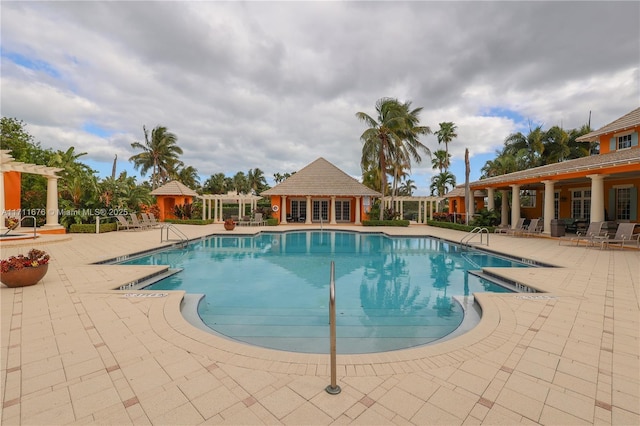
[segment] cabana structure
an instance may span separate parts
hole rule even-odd
[[[252,212],[257,208],[257,202],[263,197],[251,194],[239,194],[235,191],[230,191],[225,194],[205,194],[198,196],[203,200],[202,213],[202,218],[213,219],[215,223],[224,221],[223,214],[223,204],[238,204],[238,216],[241,217],[246,215],[246,206],[249,205]]]
[[[59,212],[58,205],[58,193],[57,182],[60,177],[55,174],[63,169],[19,162],[12,157],[9,150],[0,150],[0,211],[2,215],[0,219],[0,230],[6,231],[5,218],[12,217],[20,219],[22,215],[21,200],[21,179],[22,173],[34,174],[44,176],[47,180],[47,186],[46,209],[36,208],[33,213],[24,216],[34,216],[46,215],[46,224],[37,230],[41,234],[66,234],[65,228],[59,224],[58,219]]]
[[[319,158],[276,186],[260,194],[271,199],[272,215],[281,224],[292,222],[337,224],[342,223],[360,224],[368,217],[373,198],[379,198],[382,194],[365,186],[323,158]]]
[[[174,207],[179,205],[190,204],[192,203],[193,197],[198,197],[197,193],[180,182],[174,180],[152,191],[150,194],[156,196],[157,202],[159,209],[159,220],[163,221],[166,219],[175,219],[174,211]]]
[[[509,208],[508,201],[511,197],[511,221],[512,227],[521,216],[530,219],[543,217],[544,234],[550,234],[552,219],[580,220],[585,223],[607,221],[606,229],[616,229],[617,223],[638,222],[640,177],[640,147],[637,142],[640,129],[640,107],[627,114],[597,130],[577,138],[579,142],[599,143],[599,154],[551,164],[471,182],[470,189],[486,191],[489,209],[493,209],[496,191],[502,192],[502,225],[507,225]]]

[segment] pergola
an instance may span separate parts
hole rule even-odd
[[[8,214],[5,203],[5,173],[11,174],[12,172],[34,174],[43,176],[47,178],[46,222],[41,232],[64,232],[64,228],[58,223],[58,196],[57,181],[59,178],[56,173],[63,170],[62,168],[51,167],[40,165],[30,164],[16,161],[10,154],[10,150],[0,150],[0,210],[2,214],[0,222],[0,229],[7,229],[4,225],[4,217],[8,216],[20,218],[20,207],[18,206],[16,214]],[[18,185],[10,185],[9,189],[9,194],[20,199],[20,185],[18,180]],[[11,193],[15,191],[19,192],[16,194]],[[11,211],[16,206],[11,206]]]
[[[404,211],[404,202],[418,202],[418,212],[417,223],[427,223],[427,219],[432,220],[433,218],[433,211],[439,211],[440,202],[443,198],[428,196],[396,196],[392,198],[390,197],[384,199],[384,208],[391,208],[393,205],[393,210],[399,212],[402,218]],[[435,203],[435,209],[433,208]]]
[[[222,208],[224,203],[231,204],[238,204],[238,216],[241,217],[245,215],[245,208],[249,203],[252,211],[256,209],[258,200],[262,199],[263,197],[251,194],[238,194],[234,191],[230,191],[226,194],[205,194],[197,196],[203,200],[202,213],[203,219],[213,219],[215,223],[223,221],[223,212]]]

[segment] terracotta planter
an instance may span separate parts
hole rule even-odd
[[[5,286],[13,288],[16,287],[21,287],[34,285],[40,281],[47,273],[49,264],[45,264],[37,267],[28,267],[18,270],[13,270],[0,274],[0,280]]]
[[[235,227],[235,223],[231,224],[225,222],[224,225],[225,230],[227,230],[229,231],[234,229]]]

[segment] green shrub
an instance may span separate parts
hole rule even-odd
[[[410,221],[406,220],[366,220],[362,222],[363,227],[364,226],[391,226],[404,227],[408,227],[410,223]]]
[[[269,218],[268,220],[267,218],[266,225],[269,226],[277,226],[278,224],[278,219],[274,218]]]
[[[69,231],[71,233],[96,233],[96,228],[95,224],[71,224]],[[99,233],[109,232],[117,231],[117,227],[116,223],[104,223],[99,225]]]
[[[427,224],[431,226],[467,232],[468,232],[474,229],[477,226],[460,224],[449,222],[445,222],[434,220],[427,220]],[[490,226],[486,226],[488,232],[493,233],[495,228],[496,227]]]
[[[174,224],[200,225],[206,225],[214,223],[214,219],[205,219],[207,220],[199,219],[184,219],[186,220],[178,219],[165,219],[165,221],[163,222]]]

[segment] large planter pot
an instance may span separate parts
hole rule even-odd
[[[224,228],[229,231],[234,229],[235,227],[235,223],[231,224],[228,223],[224,223]]]
[[[28,267],[18,270],[12,270],[0,274],[0,281],[5,285],[12,288],[17,287],[21,287],[34,285],[40,281],[47,273],[49,264],[46,264],[35,267]]]

